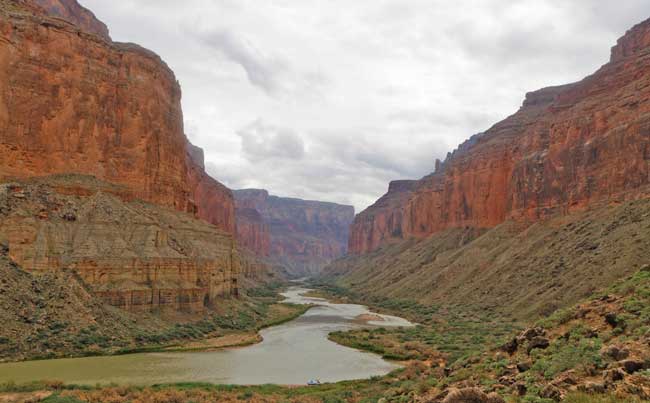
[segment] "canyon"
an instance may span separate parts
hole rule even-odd
[[[364,254],[396,241],[412,238],[423,239],[446,229],[469,227],[483,229],[492,228],[510,219],[533,222],[558,214],[566,214],[584,209],[598,203],[616,203],[650,196],[650,73],[650,19],[631,29],[612,50],[610,61],[592,75],[577,83],[547,88],[528,94],[519,111],[486,131],[475,135],[461,145],[442,162],[438,161],[435,172],[417,181],[402,181],[391,184],[388,193],[366,210],[357,216],[351,230],[349,249],[352,254]]]
[[[187,372],[195,371],[196,382],[225,380],[249,386],[169,385],[148,389],[62,386],[54,381],[43,386],[56,401],[153,401],[158,394],[170,394],[159,401],[212,400],[228,396],[229,401],[377,401],[454,402],[454,396],[473,392],[486,402],[504,402],[503,397],[533,401],[559,401],[577,392],[612,393],[628,402],[630,396],[650,399],[650,253],[650,19],[631,28],[612,49],[609,62],[580,82],[528,92],[518,112],[462,143],[422,179],[391,181],[386,194],[357,216],[352,206],[275,196],[262,189],[230,190],[206,172],[205,152],[185,136],[180,85],[172,71],[158,55],[135,44],[114,42],[106,25],[75,0],[0,0],[0,321],[0,361],[153,351],[157,354],[89,360],[92,376],[79,366],[76,374],[92,383],[104,379],[100,362],[118,362],[132,374],[155,383],[187,380]],[[380,374],[382,378],[291,388],[249,385],[270,382],[300,384],[313,374],[328,382]],[[264,341],[250,348],[198,354],[192,350],[236,345]],[[156,358],[161,372],[172,369],[174,377],[150,380],[147,370]],[[308,288],[294,286],[279,299],[288,279],[310,277]],[[385,376],[396,365],[346,347],[368,351],[406,366]],[[41,361],[26,365],[27,380],[33,380],[30,367],[51,373]],[[214,365],[214,357],[230,357],[221,368]],[[8,382],[0,392],[23,391]],[[198,361],[183,368],[182,356]],[[391,320],[388,312],[408,320]],[[353,368],[365,359],[372,365]]]
[[[390,298],[414,301],[426,305],[458,306],[524,321],[548,314],[575,303],[619,279],[632,274],[647,262],[650,188],[650,19],[630,29],[612,49],[610,61],[592,75],[577,83],[547,88],[527,94],[522,106],[516,113],[464,142],[443,161],[437,161],[434,172],[419,180],[402,180],[391,182],[387,193],[356,217],[351,229],[349,255],[334,262],[324,270],[323,278],[356,293],[363,299]]]
[[[239,278],[263,267],[247,265],[243,273],[235,235],[235,207],[232,192],[205,172],[202,150],[190,143],[184,133],[180,86],[171,70],[156,54],[137,45],[112,42],[105,25],[74,0],[42,1],[32,2],[0,1],[0,172],[3,184],[0,190],[0,237],[8,246],[8,256],[23,269],[36,274],[73,269],[102,302],[131,311],[177,311],[197,313],[218,305],[221,299],[239,296]]]
[[[139,199],[193,214],[230,233],[235,234],[234,200],[231,191],[208,175],[200,162],[189,153],[193,148],[184,134],[180,87],[172,71],[156,54],[137,45],[112,42],[89,11],[82,8],[74,1],[40,1],[44,8],[31,4],[31,9],[9,1],[2,2],[3,17],[0,21],[0,148],[0,178],[7,179],[70,173],[91,175],[108,182],[127,186],[129,191],[123,194],[129,200]],[[56,17],[48,16],[51,9]]]
[[[296,277],[310,276],[316,274],[331,261],[344,255],[347,251],[347,242],[350,226],[354,217],[354,207],[330,203],[272,196],[266,190],[252,189],[234,190],[236,209],[238,239],[242,245],[256,255],[285,268],[290,275]]]

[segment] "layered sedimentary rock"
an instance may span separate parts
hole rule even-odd
[[[0,179],[21,178],[71,172],[92,175],[112,183],[124,185],[129,191],[124,193],[128,200],[140,199],[194,214],[231,233],[235,233],[234,200],[230,191],[205,173],[200,158],[184,136],[180,87],[173,73],[157,55],[136,45],[111,42],[90,13],[79,8],[75,1],[39,1],[42,9],[21,7],[19,2],[1,0],[0,5],[0,166]],[[57,18],[49,17],[39,10],[51,11]]]
[[[190,144],[183,132],[180,87],[173,73],[156,54],[133,44],[112,43],[104,25],[74,0],[0,1],[0,184],[0,238],[8,246],[10,258],[32,274],[73,269],[104,302],[132,311],[154,311],[166,309],[196,312],[217,304],[220,297],[238,295],[240,264],[235,238],[234,200],[231,191],[205,173],[202,150]]]
[[[139,201],[124,202],[122,194],[127,188],[98,181],[94,178],[66,175],[44,179],[0,185],[0,241],[8,246],[10,258],[23,268],[33,273],[57,272],[63,269],[72,269],[108,304],[135,311],[167,309],[196,312],[218,304],[219,298],[238,295],[239,257],[233,236],[204,221],[175,210]]]
[[[258,255],[269,256],[271,260],[284,266],[294,275],[306,275],[315,273],[332,260],[346,254],[349,226],[354,216],[354,207],[329,203],[271,196],[265,190],[248,189],[235,191],[238,225],[238,240]]]
[[[432,174],[418,181],[407,191],[393,189],[380,201],[357,216],[352,228],[349,249],[356,254],[372,251],[392,241],[408,238],[423,238],[445,229],[466,227],[491,228],[510,218],[534,221],[558,213],[568,213],[598,203],[614,202],[648,196],[650,179],[650,19],[631,29],[612,50],[611,60],[594,74],[577,83],[544,89],[529,94],[518,112],[484,132],[474,136],[446,158]]]

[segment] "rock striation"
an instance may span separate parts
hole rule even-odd
[[[147,311],[172,310],[190,312],[200,312],[219,303],[220,298],[238,295],[238,281],[240,269],[239,256],[233,236],[204,221],[172,209],[139,201],[125,202],[122,195],[128,188],[99,181],[92,177],[65,175],[0,185],[0,241],[8,246],[9,257],[24,269],[35,274],[54,273],[72,269],[105,303],[132,311]]]
[[[345,254],[347,250],[349,227],[354,217],[354,207],[337,204],[271,196],[266,190],[247,189],[234,191],[237,208],[238,236],[239,242],[259,256],[269,257],[273,262],[283,265],[292,275],[301,276],[316,273],[329,262]]]
[[[435,172],[406,186],[392,186],[384,197],[356,217],[351,230],[349,249],[354,254],[367,253],[391,242],[409,238],[421,239],[450,228],[492,228],[508,219],[536,221],[554,214],[564,214],[583,209],[596,203],[612,203],[650,196],[650,19],[629,30],[612,50],[611,60],[592,75],[577,83],[544,89],[528,94],[519,111],[486,131],[472,137],[439,164]]]
[[[101,23],[73,0],[43,0],[36,2],[42,7],[22,7],[20,2],[0,0],[0,179],[24,178],[65,173],[92,175],[108,182],[123,185],[130,190],[122,195],[128,200],[139,199],[191,213],[230,233],[235,233],[234,199],[230,190],[209,176],[204,170],[201,156],[184,135],[180,87],[173,73],[157,55],[136,45],[111,42]]]

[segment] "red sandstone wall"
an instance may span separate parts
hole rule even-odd
[[[255,208],[244,208],[236,207],[237,229],[237,238],[241,246],[253,252],[258,256],[268,257],[270,252],[270,232],[267,224],[260,213]]]
[[[650,19],[629,31],[613,49],[611,61],[591,76],[575,84],[544,89],[527,95],[526,101],[517,113],[464,143],[434,173],[420,180],[408,191],[393,189],[377,203],[357,216],[351,230],[349,249],[354,254],[369,252],[392,240],[411,237],[422,238],[451,227],[491,228],[510,217],[536,220],[549,215],[584,208],[595,202],[614,202],[618,200],[648,196],[650,180]]]
[[[3,0],[0,22],[0,167],[0,178],[40,176],[61,173],[79,173],[93,175],[109,182],[124,185],[133,197],[192,213],[231,233],[235,233],[234,201],[231,191],[208,176],[186,151],[189,147],[183,131],[180,88],[173,73],[157,55],[136,45],[114,43],[95,35],[80,34],[78,29],[90,24],[92,13],[70,7],[75,1],[39,1],[47,10],[56,10],[58,16],[66,9],[84,23],[79,28],[61,20],[13,12],[7,2]]]

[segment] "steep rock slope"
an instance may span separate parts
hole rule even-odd
[[[72,272],[64,272],[48,273],[42,276],[34,276],[24,271],[7,256],[8,248],[0,243],[0,308],[0,319],[3,325],[0,329],[0,359],[12,358],[18,359],[50,356],[57,349],[67,344],[72,345],[74,341],[66,340],[66,333],[61,330],[80,335],[77,342],[82,341],[83,336],[91,336],[106,343],[127,334],[134,333],[136,318],[100,303]],[[87,332],[91,326],[93,331]]]
[[[345,254],[349,228],[354,216],[354,207],[337,204],[271,196],[264,190],[246,189],[235,191],[238,225],[238,238],[242,244],[257,254],[270,257],[272,261],[285,266],[293,275],[307,275],[317,272],[330,261]]]
[[[107,304],[133,311],[153,311],[163,309],[198,312],[219,304],[220,298],[238,295],[239,257],[233,237],[206,222],[175,210],[138,201],[124,202],[120,196],[129,188],[108,184],[89,177],[68,175],[0,185],[0,237],[9,247],[9,256],[24,269],[34,273],[46,273],[72,269]]]
[[[357,216],[351,230],[349,249],[355,255],[371,251],[391,242],[413,237],[421,239],[448,228],[492,228],[510,218],[536,220],[555,214],[583,209],[595,201],[605,200],[612,202],[649,196],[650,177],[650,19],[634,27],[613,47],[611,60],[594,74],[575,84],[548,88],[529,94],[518,112],[484,132],[474,136],[449,155],[443,163],[438,164],[435,172],[411,185],[406,191],[403,187],[392,188],[384,198]]]
[[[183,132],[180,87],[173,73],[157,55],[136,45],[111,42],[92,21],[97,20],[73,0],[38,1],[44,7],[23,7],[21,2],[2,0],[0,4],[0,156],[0,179],[21,178],[71,172],[92,175],[109,182],[124,185],[130,190],[122,195],[129,200],[137,198],[194,214],[231,233],[235,232],[234,201],[231,191],[207,175],[202,166],[190,153],[192,148]],[[45,15],[42,10],[51,11],[56,18]]]
[[[557,309],[570,305],[623,277],[631,274],[650,261],[650,199],[643,199],[612,206],[593,206],[587,210],[540,221],[530,225],[508,221],[488,230],[468,228],[447,229],[423,240],[414,239],[393,243],[373,252],[362,255],[350,255],[338,260],[323,270],[328,279],[355,292],[363,299],[389,298],[397,300],[414,301],[427,306],[456,306],[465,311],[477,311],[529,321],[533,318],[550,314]]]

